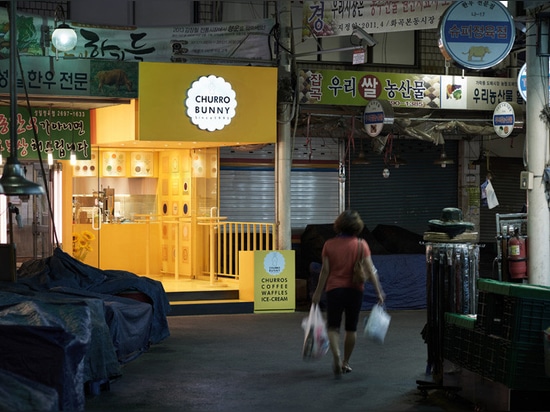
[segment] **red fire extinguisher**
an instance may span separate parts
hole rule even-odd
[[[511,279],[523,279],[527,278],[527,267],[526,246],[525,239],[519,235],[518,229],[516,229],[513,236],[509,239],[508,246],[508,252],[509,274]]]

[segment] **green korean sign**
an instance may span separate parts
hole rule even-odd
[[[18,159],[23,160],[38,160],[40,155],[42,159],[46,159],[48,151],[53,150],[53,156],[55,160],[69,160],[71,150],[75,151],[77,159],[89,159],[91,150],[90,141],[90,116],[88,110],[48,108],[38,108],[32,109],[32,117],[26,108],[18,107],[17,120],[17,143]],[[10,107],[0,107],[0,152],[5,159],[11,153],[10,116]]]
[[[312,71],[300,70],[298,82],[300,94],[299,102],[303,104],[351,105],[364,106],[369,100],[378,99],[389,101],[393,107],[436,108],[440,107],[439,75],[407,74],[328,70],[318,70]]]

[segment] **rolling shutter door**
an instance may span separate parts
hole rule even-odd
[[[458,177],[457,156],[458,148],[457,141],[446,141],[445,148],[447,157],[454,160],[455,164],[443,168],[433,163],[439,156],[440,148],[429,142],[405,139],[398,142],[396,151],[396,144],[394,140],[394,151],[408,163],[397,168],[389,165],[390,175],[386,180],[381,174],[385,166],[383,155],[368,154],[369,165],[352,165],[349,172],[346,204],[360,213],[368,229],[372,230],[379,224],[398,226],[418,234],[423,234],[427,229],[428,220],[439,219],[443,208],[448,207],[458,207],[458,194],[457,185]]]
[[[274,151],[273,144],[246,152],[225,147],[220,149],[220,215],[234,221],[275,221],[275,192]],[[308,224],[319,223],[332,223],[339,212],[338,157],[338,141],[329,139],[315,139],[307,145],[305,139],[297,139],[293,156],[294,160],[291,172],[291,221],[292,229],[304,229]]]

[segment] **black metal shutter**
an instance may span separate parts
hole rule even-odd
[[[445,148],[447,157],[456,163],[443,168],[433,163],[441,154],[441,147],[429,142],[405,139],[393,142],[393,151],[406,160],[408,164],[397,167],[385,165],[384,155],[367,154],[370,165],[351,165],[347,178],[347,207],[359,211],[367,228],[372,231],[378,224],[395,225],[421,235],[427,230],[428,220],[440,218],[442,209],[446,207],[458,207],[458,173],[457,160],[458,146],[457,141],[446,141]],[[381,173],[386,166],[391,174],[386,180]]]

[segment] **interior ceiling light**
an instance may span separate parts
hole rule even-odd
[[[440,157],[434,161],[435,166],[436,165],[440,165],[444,169],[447,165],[454,164],[454,160],[452,159],[447,158],[446,153],[443,151],[440,155]]]
[[[45,193],[44,188],[37,184],[26,179],[25,174],[26,169],[20,164],[17,155],[17,85],[16,81],[17,73],[17,65],[16,63],[18,58],[17,45],[16,2],[10,2],[9,7],[10,48],[9,61],[9,76],[10,102],[10,154],[3,169],[3,173],[0,179],[1,188],[0,193],[10,196],[27,195],[40,195]]]
[[[55,14],[55,28],[52,34],[52,43],[56,50],[57,51],[66,52],[74,49],[77,43],[77,35],[74,29],[72,29],[69,25],[65,23],[65,16],[63,8],[59,5],[56,9]],[[58,27],[57,22],[61,20],[62,22]]]
[[[472,161],[472,164],[475,165],[479,165],[485,163],[486,159],[486,153],[482,150],[481,149],[479,156],[476,160]]]
[[[393,156],[388,160],[387,164],[396,167],[394,168],[399,168],[400,166],[407,165],[407,161],[404,159],[398,156]]]
[[[370,162],[366,156],[366,154],[364,150],[360,150],[362,151],[359,151],[357,156],[352,162],[352,164],[357,165],[368,165],[371,163]]]

